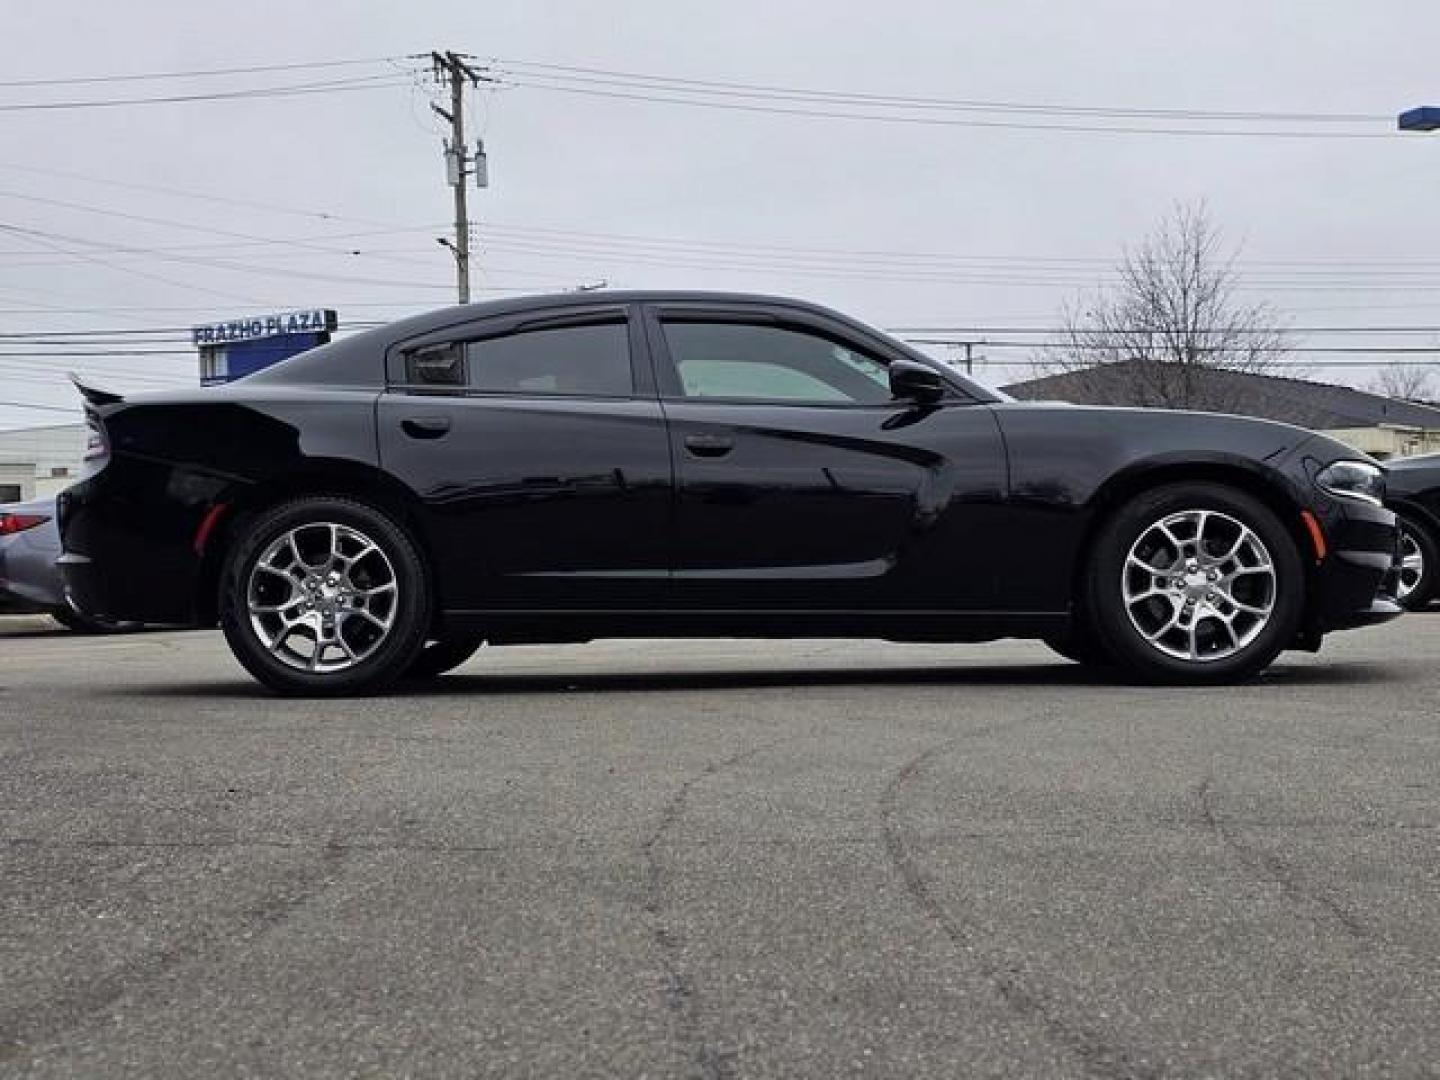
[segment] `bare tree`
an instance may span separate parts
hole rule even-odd
[[[1395,399],[1426,403],[1435,403],[1438,395],[1433,370],[1424,364],[1398,364],[1383,368],[1367,387],[1371,392]]]
[[[1234,411],[1243,401],[1244,383],[1216,372],[1262,373],[1276,371],[1286,351],[1284,335],[1268,305],[1244,303],[1238,298],[1234,251],[1225,250],[1204,204],[1178,205],[1156,231],[1134,249],[1126,251],[1116,269],[1118,282],[1081,305],[1068,305],[1063,312],[1063,345],[1037,361],[1047,373],[1071,373],[1071,383],[1089,400],[1172,408],[1192,408]]]

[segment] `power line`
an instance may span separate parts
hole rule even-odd
[[[65,407],[12,400],[0,400],[0,406],[14,408],[53,412],[74,415],[81,411],[79,406]]]
[[[361,219],[347,218],[324,210],[302,209],[248,199],[223,196],[207,192],[195,192],[166,185],[122,180],[106,177],[97,177],[71,171],[5,162],[0,162],[0,171],[27,173],[31,175],[65,179],[137,191],[159,193],[174,197],[189,199],[283,215],[317,219],[328,221]],[[367,224],[382,224],[378,222],[363,222]]]
[[[66,200],[9,191],[0,191],[1,197],[143,223],[256,243],[282,245],[330,255],[347,255],[345,251],[307,240],[264,237],[238,231],[119,211]],[[161,250],[130,247],[128,251],[149,252],[163,258],[267,277],[285,276],[343,283],[409,288],[420,290],[439,290],[444,286],[405,280],[361,278],[299,270],[278,270],[272,267],[247,266],[230,260],[174,255],[158,255]],[[58,239],[66,243],[82,243],[103,251],[110,246],[50,232],[0,224],[0,230],[22,235]],[[414,265],[431,265],[420,260],[391,258],[381,260]],[[87,261],[98,261],[93,257],[80,252],[70,251],[65,253]],[[491,267],[502,273],[525,274],[525,270]],[[205,291],[211,291],[187,283],[167,282]],[[549,275],[549,280],[558,280],[555,276]],[[128,271],[145,276],[141,271]]]
[[[648,247],[692,249],[703,248],[836,258],[849,260],[866,259],[1022,263],[1115,267],[1116,259],[1112,256],[1077,256],[944,252],[897,248],[883,249],[862,249],[711,240],[702,238],[602,232],[486,221],[480,225],[488,233],[511,233],[604,241]],[[1365,260],[1337,257],[1331,260],[1286,260],[1236,259],[1236,267],[1268,266],[1285,267],[1328,266],[1426,266],[1440,268],[1440,260]]]
[[[1275,333],[1290,334],[1345,334],[1364,333],[1387,334],[1440,333],[1440,325],[1422,326],[1389,326],[1315,326],[1246,328],[1232,327],[1210,328],[1187,328],[1188,333],[1197,334],[1235,333],[1251,335]],[[1058,335],[1071,333],[1073,329],[1062,327],[1013,327],[954,324],[945,326],[929,325],[909,325],[885,328],[891,334],[991,334],[1012,335],[1021,334]],[[1106,328],[1104,334],[1149,335],[1157,331],[1141,328]],[[1078,327],[1077,333],[1095,333]]]
[[[401,57],[379,57],[326,60],[202,69],[156,71],[141,73],[114,73],[105,75],[43,78],[0,81],[0,88],[7,88],[99,84],[119,82],[150,81],[183,78],[197,78],[356,66],[370,66],[406,59]]]
[[[121,337],[133,335],[153,336],[175,334],[189,334],[189,327],[172,327],[96,329],[92,328],[69,330],[0,331],[0,341],[17,340],[29,340],[35,338],[65,337],[70,338],[101,337]]]
[[[491,235],[486,247],[542,259],[576,261],[591,265],[616,261],[669,268],[681,267],[723,273],[770,273],[775,275],[860,280],[924,282],[1076,290],[1090,289],[1115,284],[1120,280],[1113,274],[1082,275],[1058,270],[1039,272],[1021,267],[974,268],[970,267],[870,265],[838,264],[780,256],[759,257],[735,252],[694,251],[690,253],[609,246],[596,242],[561,243],[553,240]],[[1440,276],[1421,280],[1312,280],[1292,281],[1276,278],[1252,281],[1243,275],[1234,287],[1244,292],[1440,292]]]
[[[7,382],[42,387],[74,389],[70,386],[68,376],[72,373],[135,389],[141,392],[184,389],[199,385],[198,373],[192,373],[187,377],[179,374],[120,372],[104,369],[89,369],[67,362],[61,367],[0,367]]]
[[[122,357],[149,356],[188,356],[193,358],[196,354],[194,347],[187,349],[146,349],[142,348],[128,349],[98,349],[78,350],[47,348],[42,352],[28,351],[0,351],[0,359],[13,358],[30,359],[40,357]]]
[[[75,255],[86,261],[113,271],[158,282],[166,285],[217,296],[223,299],[232,299],[238,296],[245,300],[254,300],[255,298],[213,289],[190,282],[177,280],[132,267],[118,266],[94,254],[71,250],[66,253]],[[36,243],[54,250],[67,251],[55,245],[53,238],[40,231],[0,223],[0,231],[31,239]]]
[[[16,307],[0,308],[0,315],[54,315],[58,310],[70,315],[105,315],[127,313],[191,313],[203,316],[213,313],[213,309],[196,306],[154,305],[120,305],[79,307],[50,305],[25,308]],[[339,309],[372,309],[377,308],[410,309],[407,313],[413,314],[415,309],[426,311],[433,309],[435,304],[413,299],[361,300],[330,299],[329,306]],[[502,286],[490,285],[475,287],[471,291],[511,294],[534,294],[537,290],[532,286]],[[276,305],[272,303],[247,303],[235,305],[233,310],[237,314],[249,311],[273,311]]]
[[[1126,107],[963,99],[833,91],[740,82],[697,79],[519,60],[506,59],[494,61],[501,70],[519,68],[576,78],[587,77],[619,84],[634,83],[662,88],[709,93],[732,93],[747,97],[772,97],[784,99],[982,112],[1010,112],[1138,119],[1351,123],[1362,122],[1392,122],[1390,113],[1344,113],[1200,110],[1195,109]]]
[[[506,72],[505,85],[579,96],[657,103],[747,113],[924,126],[1110,135],[1136,134],[1169,136],[1246,137],[1281,139],[1404,139],[1406,134],[1393,131],[1349,131],[1290,129],[1257,129],[1198,127],[1177,127],[1030,122],[964,117],[851,111],[759,103],[754,101],[718,100],[712,97],[687,96],[684,92],[659,92],[651,86],[633,90],[600,88],[592,85],[576,85],[574,80]]]
[[[336,253],[334,249],[303,240],[269,238],[232,230],[133,213],[66,200],[26,193],[0,190],[0,197],[83,212],[146,224],[253,242],[274,243]]]
[[[560,239],[592,247],[670,251],[678,249],[696,256],[707,248],[749,258],[755,253],[803,262],[841,258],[850,263],[921,262],[975,268],[1052,272],[1078,268],[1114,270],[1114,257],[944,252],[897,249],[855,249],[725,241],[696,238],[603,232],[490,222],[483,224],[487,234],[554,247]],[[162,194],[278,214],[331,221],[346,221],[387,227],[301,238],[249,238],[246,245],[293,246],[328,254],[377,257],[387,253],[322,246],[341,239],[431,230],[435,226],[404,226],[325,211],[229,197],[155,184],[122,181],[61,170],[0,163],[0,169]],[[1235,260],[1248,276],[1346,278],[1377,276],[1422,277],[1440,276],[1440,259],[1379,260],[1336,257],[1328,260],[1260,259]],[[160,251],[204,250],[215,245],[178,245],[166,248],[113,246],[110,250],[149,254]],[[124,217],[118,210],[64,202],[65,207]],[[131,219],[181,228],[198,228],[185,223],[131,215]],[[13,191],[9,197],[37,200],[43,197]],[[246,235],[225,231],[221,235],[238,237]]]
[[[100,260],[88,250],[67,250],[48,243],[44,245],[60,254],[41,258],[48,262],[76,260],[95,263],[126,272],[155,277],[144,272],[113,265],[112,256],[136,256],[263,277],[270,281],[277,277],[402,288],[427,291],[446,289],[442,285],[404,279],[359,277],[320,271],[259,265],[223,258],[184,253],[196,250],[215,250],[215,245],[196,245],[161,248],[111,245],[54,232],[0,224],[0,229],[43,244],[46,240],[79,245],[104,252],[108,258]],[[289,245],[301,250],[281,253],[289,258],[301,255],[351,258],[367,253],[323,247],[305,240],[256,239],[249,243]],[[533,278],[541,282],[569,282],[568,277],[518,267],[492,266],[489,270],[520,278]],[[432,259],[408,258],[372,253],[378,261],[406,266],[435,267]],[[156,277],[163,281],[198,289],[202,287]],[[174,228],[193,227],[176,221]],[[277,257],[256,253],[257,258]],[[108,213],[97,208],[89,208],[96,213]],[[162,219],[145,219],[157,223]]]
[[[224,243],[213,241],[196,243],[149,246],[126,244],[108,244],[105,249],[112,254],[131,254],[148,255],[189,252],[223,254],[245,248],[300,247],[302,252],[351,256],[365,253],[363,249],[322,247],[319,242],[332,242],[373,236],[428,232],[433,231],[433,224],[353,232],[293,237],[254,237],[250,239]],[[147,219],[156,224],[167,224],[170,228],[183,229],[192,228],[188,224],[180,222],[165,222],[160,219]],[[11,250],[0,250],[0,255],[8,256],[28,254]],[[93,212],[102,213],[108,212],[97,208],[89,208]],[[420,249],[403,249],[407,251],[416,251]]]
[[[86,99],[82,100],[0,103],[0,112],[58,111],[233,100],[242,100],[302,96],[391,88],[410,85],[411,77],[392,74],[382,74],[349,79],[218,91],[143,97]]]
[[[1250,346],[1255,352],[1280,355],[1295,354],[1426,355],[1440,357],[1440,346],[1335,346],[1277,345],[1272,347]],[[972,344],[1001,348],[1021,348],[1041,350],[1077,350],[1075,343],[1056,341],[970,340]],[[1223,354],[1237,351],[1236,346],[1196,344],[1182,346],[1184,352],[1197,354]],[[944,345],[965,344],[965,339],[945,337],[917,337],[907,336],[902,339],[915,344]],[[1122,344],[1109,345],[1101,343],[1078,346],[1080,352],[1118,352],[1128,348]],[[1166,351],[1164,347],[1157,345],[1149,350],[1157,352]],[[1144,350],[1146,346],[1134,346],[1138,350]]]

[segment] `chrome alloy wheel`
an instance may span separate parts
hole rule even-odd
[[[1256,639],[1270,621],[1277,603],[1278,577],[1270,553],[1258,535],[1238,519],[1218,511],[1194,509],[1171,514],[1145,529],[1129,550],[1122,572],[1122,596],[1131,624],[1152,647],[1171,657],[1188,661],[1216,661],[1235,655]]]
[[[1425,576],[1425,563],[1423,550],[1410,528],[1401,528],[1401,558],[1398,582],[1396,586],[1396,600],[1403,602],[1413,593]]]
[[[302,524],[280,535],[263,550],[250,573],[245,592],[250,624],[262,644],[286,665],[303,671],[327,673],[347,670],[373,654],[387,638],[397,616],[399,595],[397,577],[389,559],[375,542],[351,526],[329,522]]]

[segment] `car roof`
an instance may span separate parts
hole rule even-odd
[[[294,356],[255,373],[240,382],[251,384],[335,383],[337,374],[362,370],[368,357],[382,354],[394,344],[468,322],[519,315],[538,314],[557,309],[610,308],[639,303],[733,303],[786,308],[827,316],[858,327],[856,321],[820,305],[785,297],[746,293],[703,291],[647,290],[593,290],[546,294],[532,294],[438,308],[345,337]]]
[[[688,302],[708,304],[738,303],[806,310],[819,314],[844,318],[841,314],[821,305],[791,297],[754,293],[696,290],[592,290],[544,294],[532,294],[444,307],[388,324],[382,330],[397,331],[395,337],[408,337],[464,321],[543,311],[556,308],[617,306],[642,303],[681,303]]]
[[[360,371],[372,372],[374,377],[361,379],[364,385],[383,380],[373,360],[397,343],[468,322],[565,309],[610,308],[639,304],[751,305],[812,314],[847,325],[858,332],[882,338],[907,355],[927,363],[935,363],[916,350],[877,329],[824,305],[789,297],[756,293],[698,290],[597,290],[589,291],[526,295],[439,308],[358,333],[297,355],[229,385],[239,390],[246,386],[315,383],[329,385],[341,384],[345,375],[356,377]],[[979,401],[998,400],[992,391],[948,371],[947,376],[965,387]]]

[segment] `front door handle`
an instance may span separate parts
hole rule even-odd
[[[438,439],[450,431],[451,421],[449,417],[441,416],[418,416],[403,419],[401,423],[402,430],[409,436],[416,439]]]
[[[685,436],[684,443],[687,449],[692,455],[700,457],[723,457],[733,449],[734,441],[731,437],[716,435],[697,435]]]

